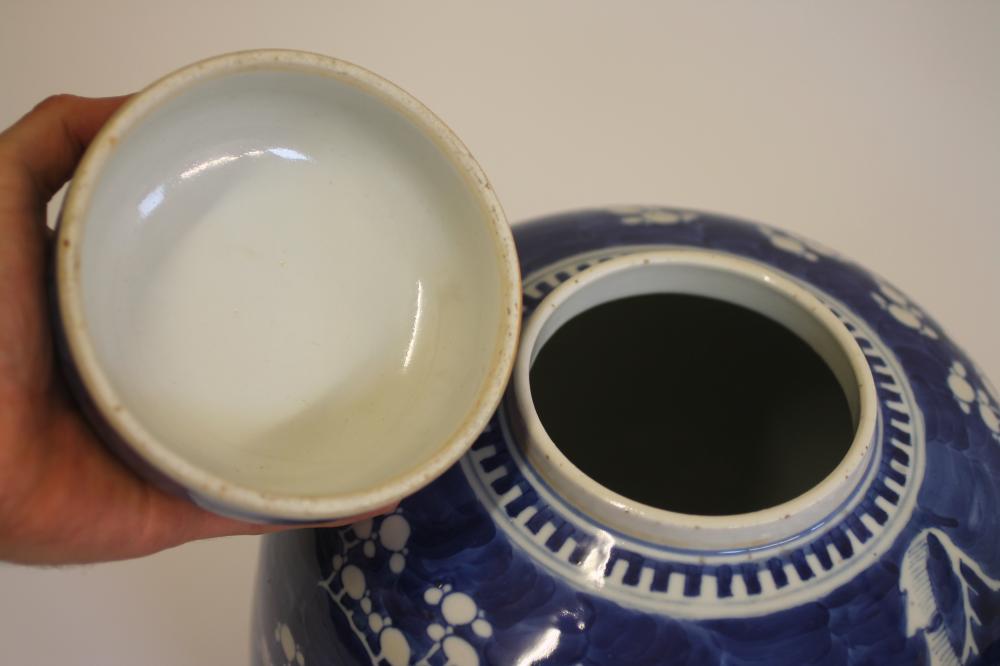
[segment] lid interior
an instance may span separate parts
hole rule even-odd
[[[505,284],[511,279],[498,247],[495,217],[450,152],[410,115],[354,81],[320,72],[260,66],[192,80],[118,136],[92,192],[80,246],[79,278],[83,325],[94,363],[83,374],[100,374],[103,396],[128,416],[129,435],[148,451],[163,452],[225,481],[260,492],[303,497],[362,492],[426,464],[463,428],[497,374],[505,330]]]

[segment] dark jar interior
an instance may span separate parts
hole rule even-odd
[[[710,297],[679,293],[652,293],[619,298],[590,307],[563,324],[540,347],[530,371],[531,394],[541,423],[557,447],[581,471],[610,490],[647,506],[700,516],[756,512],[796,498],[826,478],[846,455],[856,430],[846,395],[832,370],[812,347],[782,324],[747,307]]]

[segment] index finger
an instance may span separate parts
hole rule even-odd
[[[10,166],[22,169],[33,186],[31,193],[37,202],[44,203],[69,179],[87,146],[112,114],[128,99],[129,95],[103,98],[88,98],[69,95],[55,95],[44,100],[12,126],[0,134],[0,149],[14,162]]]

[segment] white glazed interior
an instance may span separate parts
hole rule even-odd
[[[479,169],[447,128],[406,94],[358,67],[310,54],[277,51],[234,54],[196,65],[156,84],[121,112],[96,141],[68,196],[60,231],[59,288],[68,341],[86,386],[115,428],[148,460],[194,490],[240,511],[291,518],[325,518],[361,512],[400,498],[439,474],[465,450],[495,406],[512,363],[517,328],[519,280],[510,237],[498,205]]]
[[[677,248],[630,254],[596,265],[554,290],[544,299],[525,326],[513,378],[515,406],[521,446],[537,471],[574,505],[612,527],[650,541],[679,547],[712,549],[743,548],[781,541],[813,526],[848,497],[865,471],[875,430],[877,408],[874,381],[862,351],[842,323],[812,294],[767,266],[734,256],[706,250]],[[826,362],[843,389],[854,422],[855,436],[843,460],[821,483],[795,499],[764,510],[729,516],[699,516],[653,508],[612,492],[581,472],[559,449],[545,431],[531,400],[530,367],[547,340],[564,324],[582,312],[609,301],[649,293],[681,293],[712,298],[747,307],[785,326],[811,346]]]

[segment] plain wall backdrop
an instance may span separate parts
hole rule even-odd
[[[45,96],[59,92],[106,96],[136,90],[169,71],[202,57],[244,48],[283,47],[316,51],[354,61],[402,85],[450,124],[489,174],[511,221],[572,208],[615,203],[659,203],[720,212],[770,223],[824,244],[883,275],[914,297],[998,384],[1000,369],[1000,3],[599,2],[595,1],[394,3],[327,0],[171,2],[0,0],[0,125],[7,126]],[[188,545],[144,560],[55,570],[0,565],[0,661],[21,666],[75,664],[164,666],[249,663],[248,629],[257,539],[237,538]]]

